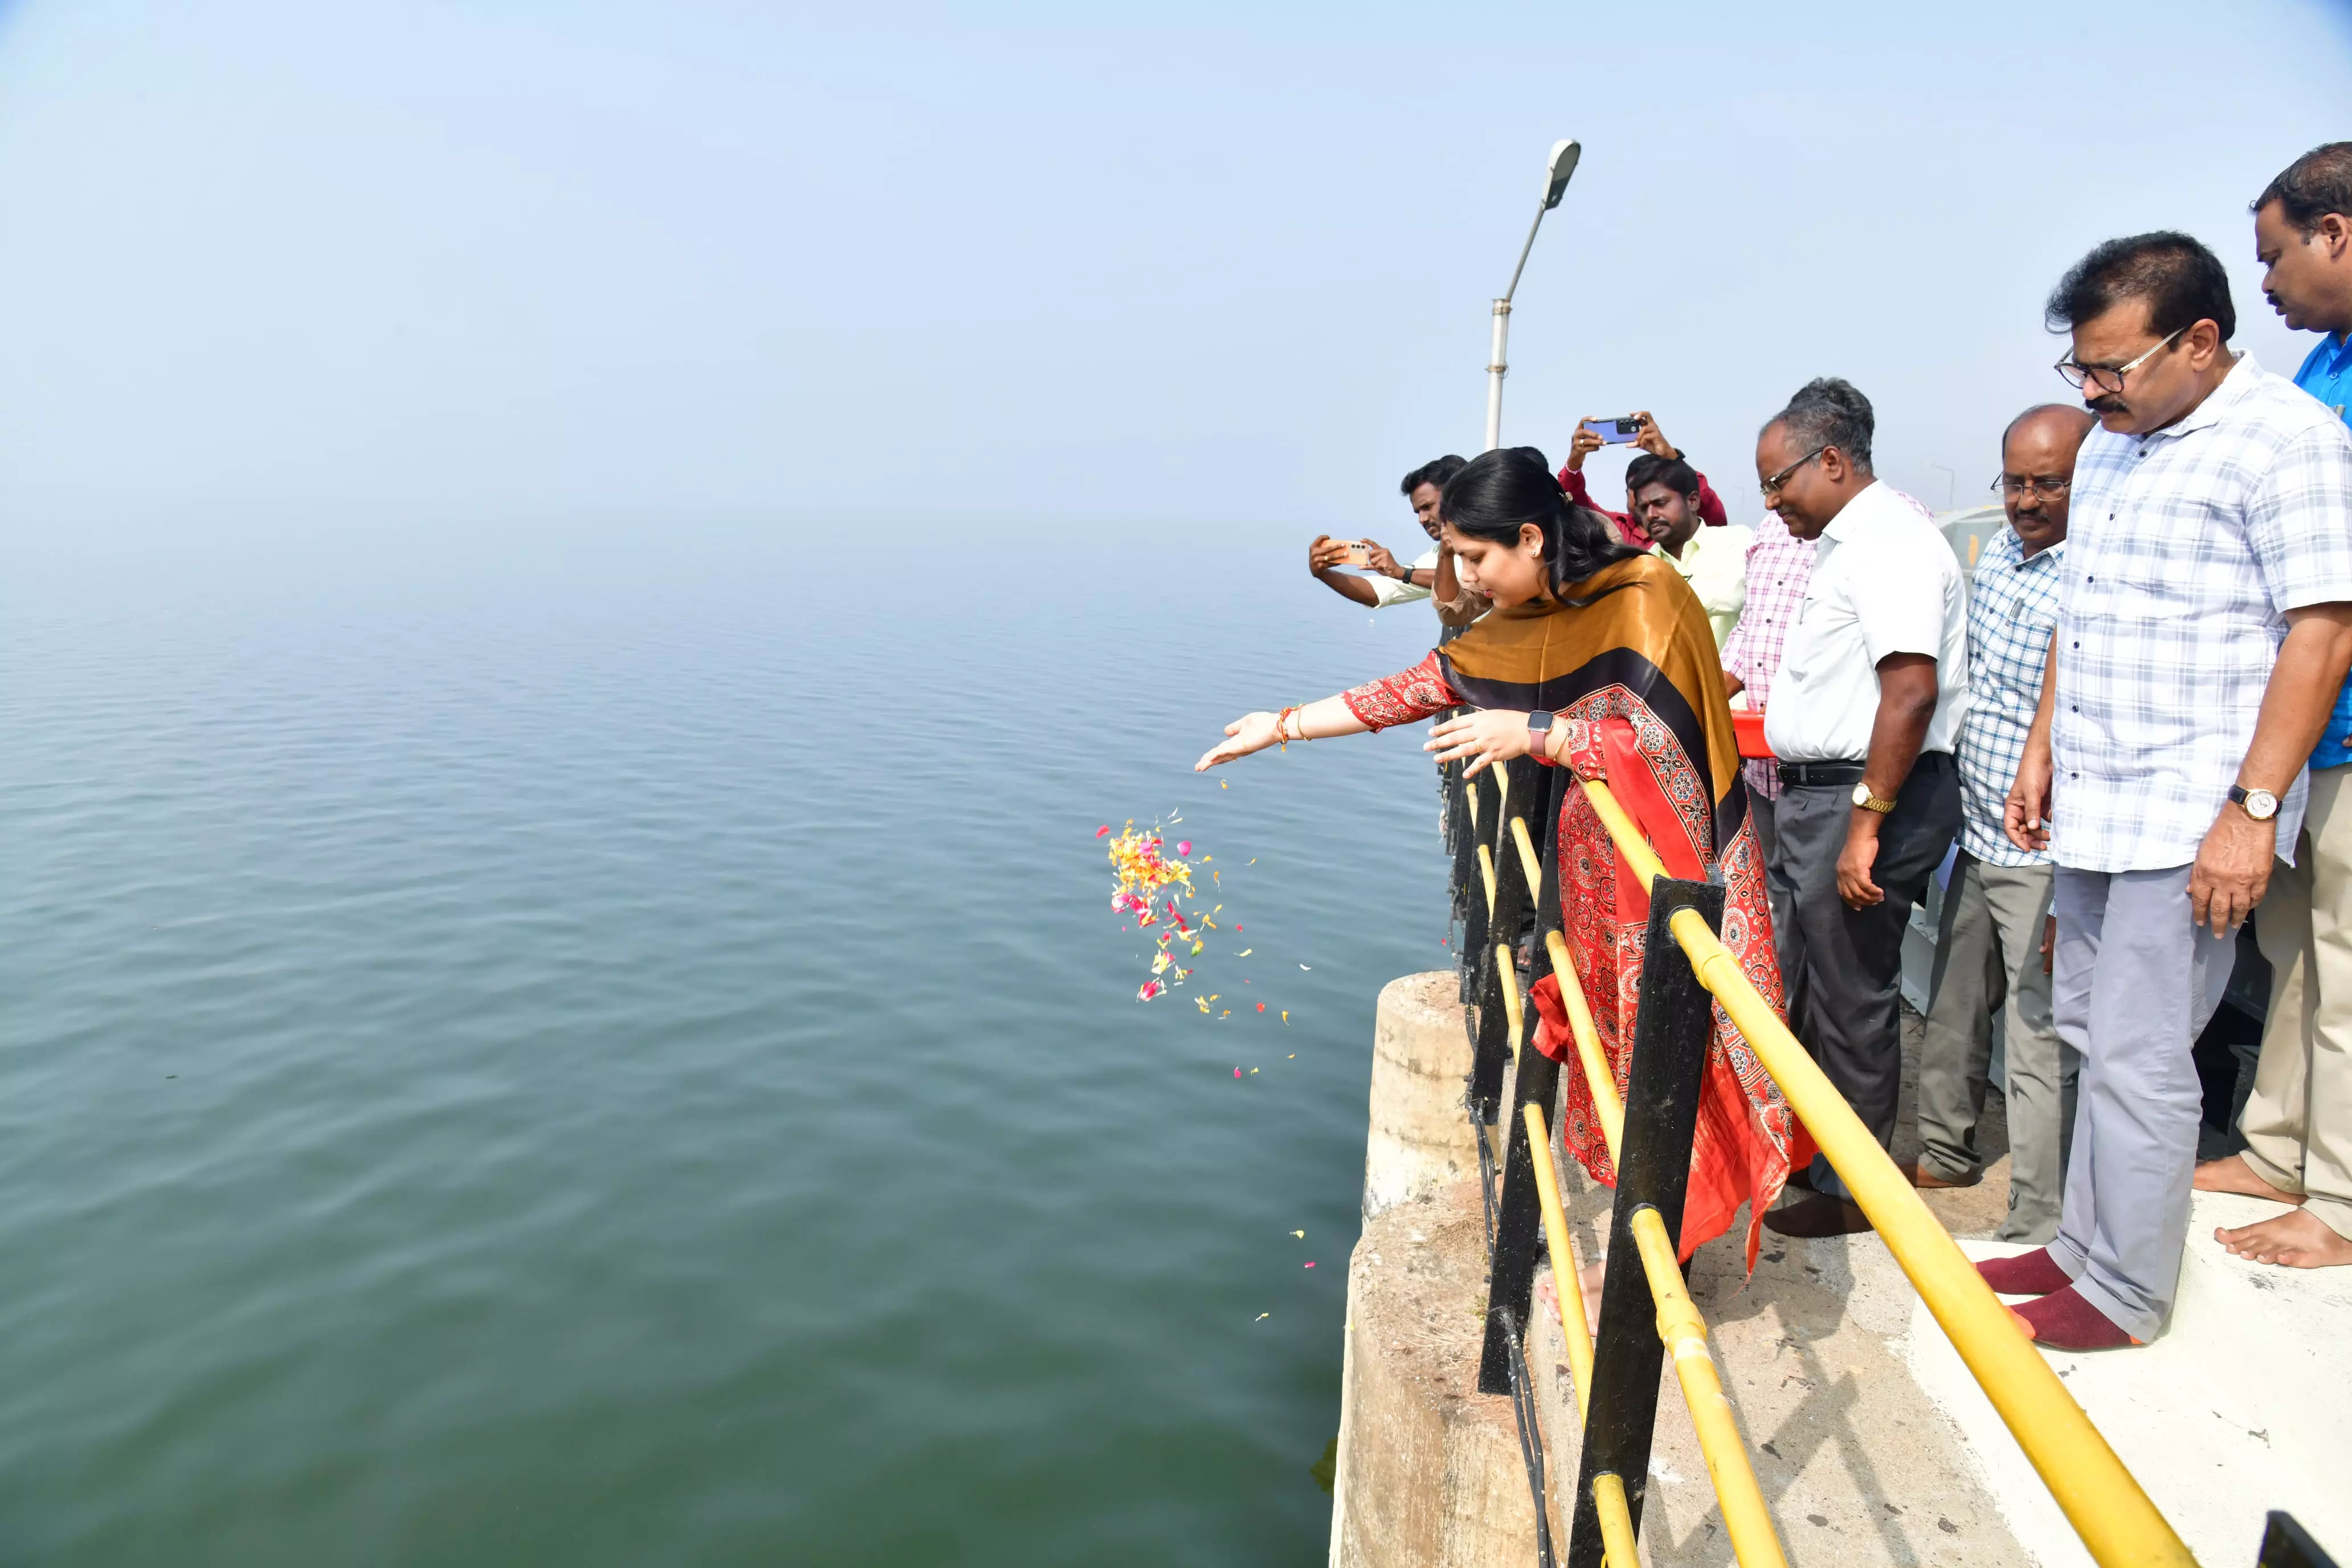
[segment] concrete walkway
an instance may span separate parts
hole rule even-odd
[[[1768,1234],[1754,1279],[1745,1280],[1734,1237],[1720,1237],[1694,1258],[1692,1284],[1791,1563],[2042,1564],[2042,1568],[2089,1568],[2078,1538],[1876,1236],[1790,1243]],[[2292,1271],[2233,1259],[2211,1238],[2213,1229],[2280,1211],[2257,1200],[2200,1194],[2175,1317],[2166,1335],[2147,1350],[2048,1358],[2202,1563],[2252,1564],[2268,1509],[2285,1508],[2340,1559],[2352,1546],[2352,1289],[2347,1271]],[[1643,1549],[1651,1564],[1732,1563],[1680,1391],[1669,1370],[1664,1379]],[[1981,1145],[1994,1159],[1980,1186],[1923,1195],[1972,1258],[2025,1250],[1987,1239],[2006,1211],[2007,1138],[1998,1093],[1990,1095]],[[1539,1312],[1560,1468],[1572,1467],[1575,1426],[1556,1316]],[[1581,1257],[1596,1257],[1611,1196],[1570,1165],[1563,1177],[1580,1189],[1571,1218]],[[1916,1157],[1911,1110],[1920,1025],[1906,1009],[1904,1115],[1895,1150],[1898,1161]]]

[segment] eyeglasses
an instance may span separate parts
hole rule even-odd
[[[2030,490],[2050,499],[2057,499],[2065,496],[2071,485],[2071,479],[2050,476],[2021,477],[2003,473],[1994,479],[1990,488],[2005,498],[2019,497]]]
[[[2114,395],[2122,392],[2125,377],[2168,347],[2189,328],[2177,330],[2141,355],[2120,366],[2084,365],[2069,356],[2057,362],[2053,367],[2068,383],[2078,389],[2094,384],[2102,394]]]
[[[1778,494],[1788,478],[1799,468],[1814,460],[1830,448],[1832,443],[1823,445],[1759,483],[1759,492],[1768,500]]]

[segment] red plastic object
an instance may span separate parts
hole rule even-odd
[[[1770,760],[1775,756],[1766,741],[1764,731],[1765,716],[1762,710],[1733,710],[1732,714],[1738,753],[1744,759]]]

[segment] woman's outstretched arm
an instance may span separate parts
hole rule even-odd
[[[1263,711],[1249,713],[1224,727],[1227,739],[1202,756],[1194,768],[1198,773],[1283,742],[1368,732],[1371,727],[1357,717],[1342,696],[1332,696],[1277,713]]]

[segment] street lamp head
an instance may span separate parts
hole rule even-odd
[[[1548,184],[1542,209],[1548,211],[1557,206],[1562,198],[1580,156],[1580,144],[1573,139],[1563,139],[1553,145],[1548,162]]]

